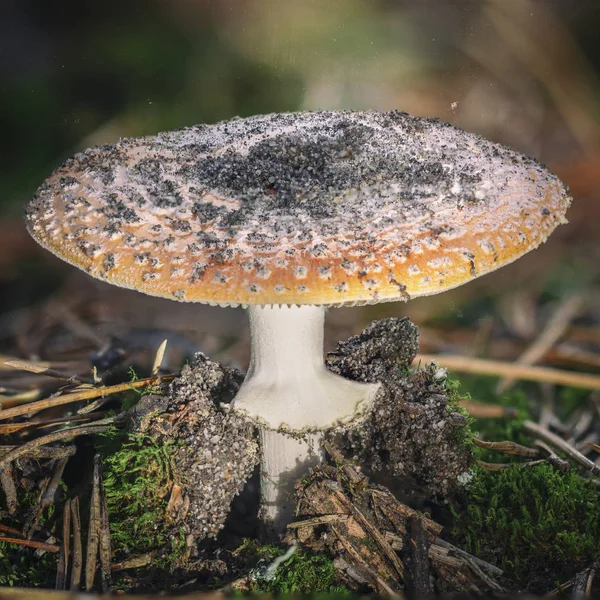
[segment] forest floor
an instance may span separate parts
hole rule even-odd
[[[593,273],[567,263],[502,297],[479,293],[460,297],[451,311],[427,304],[410,315],[418,322],[419,355],[416,351],[416,328],[401,315],[405,305],[365,312],[355,309],[330,311],[327,328],[329,368],[348,377],[382,381],[387,391],[376,406],[376,415],[351,432],[338,430],[327,437],[324,462],[297,482],[297,515],[281,544],[259,542],[257,444],[254,428],[235,422],[219,408],[230,400],[242,380],[248,345],[244,311],[168,303],[94,282],[27,252],[2,265],[3,304],[0,309],[0,587],[68,590],[191,593],[236,591],[401,595],[451,592],[551,594],[582,598],[596,588],[600,543],[600,291]],[[192,436],[205,467],[193,476],[194,456],[186,451]],[[376,322],[350,341],[341,343],[372,321]],[[225,442],[214,451],[215,436]]]

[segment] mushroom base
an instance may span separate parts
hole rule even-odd
[[[323,331],[325,308],[316,306],[287,307],[289,306],[249,307],[251,335],[251,356],[249,368],[244,382],[231,405],[236,411],[245,413],[264,427],[274,430],[284,430],[296,432],[325,430],[337,424],[350,422],[367,409],[376,395],[379,385],[350,381],[332,373],[325,368],[323,357]]]
[[[324,458],[319,445],[323,435],[321,432],[305,434],[296,438],[277,431],[262,429],[260,433],[261,451],[261,466],[260,475],[261,497],[260,517],[262,524],[262,537],[268,540],[273,540],[283,533],[287,524],[292,521],[295,509],[294,487],[297,481],[311,468],[316,466]]]

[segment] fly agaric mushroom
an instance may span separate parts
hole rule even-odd
[[[342,422],[350,422],[368,408],[379,386],[345,380],[325,370],[322,352],[325,307],[405,300],[447,290],[505,265],[541,244],[564,218],[571,199],[563,184],[538,163],[505,147],[431,119],[415,118],[403,112],[309,112],[260,116],[188,128],[86,150],[64,163],[39,189],[26,211],[27,228],[37,241],[63,259],[102,280],[149,294],[181,301],[249,307],[251,334],[251,359],[246,378],[232,405],[260,424],[262,443],[262,491],[266,517],[281,524],[286,516],[279,487],[318,456],[318,433]]]

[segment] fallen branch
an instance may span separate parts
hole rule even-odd
[[[58,431],[52,433],[33,440],[15,448],[0,458],[0,469],[18,458],[22,457],[32,450],[50,443],[61,440],[86,435],[91,435],[105,431],[114,423],[121,419],[121,415],[107,418],[88,425],[80,426]]]
[[[47,551],[57,553],[61,550],[59,547],[48,543],[25,539],[0,536],[0,542],[15,544],[39,550]]]
[[[527,420],[522,424],[525,430],[540,438],[555,448],[563,452],[590,472],[596,475],[600,475],[600,467],[586,457],[574,447],[557,435],[533,421]]]
[[[480,359],[457,355],[437,355],[417,354],[413,365],[434,362],[442,367],[461,372],[502,377],[509,377],[522,380],[545,382],[573,387],[596,390],[600,390],[600,376],[589,374],[566,371],[545,367],[537,367],[497,361]]]
[[[70,393],[60,396],[33,402],[22,406],[18,406],[10,409],[0,410],[0,420],[6,420],[17,416],[34,413],[48,408],[81,401],[93,399],[140,388],[157,386],[170,381],[177,376],[174,374],[164,375],[111,386],[104,386],[97,388]]]

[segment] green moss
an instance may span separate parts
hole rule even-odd
[[[132,551],[136,553],[159,553],[153,565],[163,568],[172,567],[181,556],[185,544],[181,544],[180,535],[173,537],[166,509],[169,497],[169,484],[171,480],[171,455],[175,446],[169,442],[158,444],[151,437],[139,434],[129,434],[118,450],[103,458],[104,480],[111,532],[113,551],[116,557]]]
[[[55,582],[58,559],[58,554],[49,552],[38,555],[34,549],[25,547],[15,544],[0,542],[0,587],[24,587],[28,588],[47,587],[53,587]],[[27,491],[21,486],[17,486],[17,502],[19,509],[19,518],[14,520],[10,519],[6,524],[19,529],[22,528],[22,521],[29,510],[37,506],[40,491],[37,487]],[[39,523],[52,529],[54,519],[55,507],[53,503],[40,518]],[[36,539],[40,539],[37,535]]]
[[[523,468],[517,465],[525,459],[510,457],[499,452],[476,447],[474,453],[476,458],[487,462],[515,464],[498,472],[490,472],[478,467],[474,469],[474,480],[452,506],[455,519],[454,534],[455,542],[474,554],[503,568],[508,576],[530,591],[546,591],[558,581],[563,581],[590,564],[600,551],[600,498],[596,489],[575,472],[562,474],[549,464]],[[532,418],[532,399],[540,395],[536,384],[522,382],[500,397],[495,391],[498,378],[465,376],[461,381],[461,389],[480,401],[517,409],[517,416],[489,419],[472,419],[470,426],[475,436],[491,441],[509,440],[532,447],[535,441],[522,428],[523,421]],[[586,395],[569,388],[561,388],[556,406],[564,420],[586,401]],[[451,398],[456,384],[451,381],[448,392]]]
[[[503,568],[509,576],[521,583],[541,589],[557,580],[563,580],[589,565],[600,550],[600,500],[597,490],[575,473],[562,474],[549,465],[541,464],[535,467],[521,468],[515,465],[498,472],[489,472],[479,468],[465,498],[454,507],[455,521],[454,537],[466,550]]]
[[[0,587],[23,587],[27,588],[38,587],[53,587],[56,576],[58,554],[47,552],[40,557],[35,554],[35,550],[0,541]]]
[[[475,448],[473,442],[474,437],[473,428],[474,419],[470,416],[468,412],[461,404],[462,401],[471,400],[471,395],[467,392],[461,390],[461,384],[459,380],[447,378],[445,382],[445,388],[448,401],[447,405],[449,410],[458,413],[463,416],[466,420],[465,426],[454,430],[454,436],[456,441],[465,445],[472,453]]]
[[[507,407],[514,410],[515,415],[502,418],[470,418],[470,429],[474,436],[489,441],[502,441],[509,440],[524,445],[533,445],[533,440],[523,429],[522,424],[527,419],[531,419],[531,403],[529,398],[534,396],[530,392],[528,384],[521,384],[502,395],[497,395],[495,389],[498,379],[493,377],[466,377],[461,379],[461,394],[463,398],[474,398],[481,402]],[[488,450],[477,447],[473,451],[476,458],[487,462],[501,463],[510,462],[510,457],[495,451]]]
[[[152,395],[157,394],[162,395],[163,393],[159,386],[154,386],[149,385],[139,388],[131,387],[130,391],[123,394],[121,402],[121,412],[126,411],[135,406],[142,396],[147,395]],[[127,372],[130,378],[129,384],[137,382],[140,378],[133,366],[130,366]]]
[[[590,395],[589,390],[574,388],[564,387],[559,389],[558,393],[558,397],[554,404],[554,409],[559,419],[565,421],[578,409],[581,408],[589,407],[589,399]]]
[[[258,565],[253,571],[253,592],[276,594],[308,594],[312,596],[316,594],[332,594],[342,597],[350,597],[354,594],[338,581],[337,575],[332,560],[329,556],[304,549],[299,549],[287,560],[278,567],[272,579],[265,578],[266,569],[272,563],[275,558],[283,553],[282,549],[276,546],[267,545],[261,546],[256,541],[247,540],[235,553],[241,555],[249,565]]]

